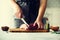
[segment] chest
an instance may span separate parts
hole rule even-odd
[[[17,2],[21,7],[25,7],[28,6],[29,8],[30,9],[35,10],[36,9],[37,10],[39,8],[40,4],[40,0],[17,0]]]
[[[37,3],[41,0],[15,0],[18,2],[22,2],[33,3]]]

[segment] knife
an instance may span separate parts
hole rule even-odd
[[[25,18],[21,18],[22,21],[27,25],[29,24],[23,19]]]

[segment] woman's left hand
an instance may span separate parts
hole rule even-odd
[[[36,23],[38,25],[38,29],[42,29],[44,25],[41,20],[36,20],[34,23],[34,27]]]

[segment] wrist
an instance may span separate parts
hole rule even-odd
[[[38,17],[37,18],[36,20],[41,21],[42,21],[42,18]]]

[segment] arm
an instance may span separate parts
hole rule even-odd
[[[41,0],[40,3],[40,5],[38,15],[37,19],[39,20],[43,20],[41,19],[43,18],[46,7],[47,3],[47,0]]]
[[[11,0],[11,3],[15,13],[15,15],[17,18],[21,18],[22,16],[22,10],[16,2],[15,0]]]
[[[47,3],[47,0],[40,0],[40,5],[37,18],[34,24],[34,26],[37,22],[39,28],[41,28],[43,26],[42,19],[43,18],[46,7]]]

